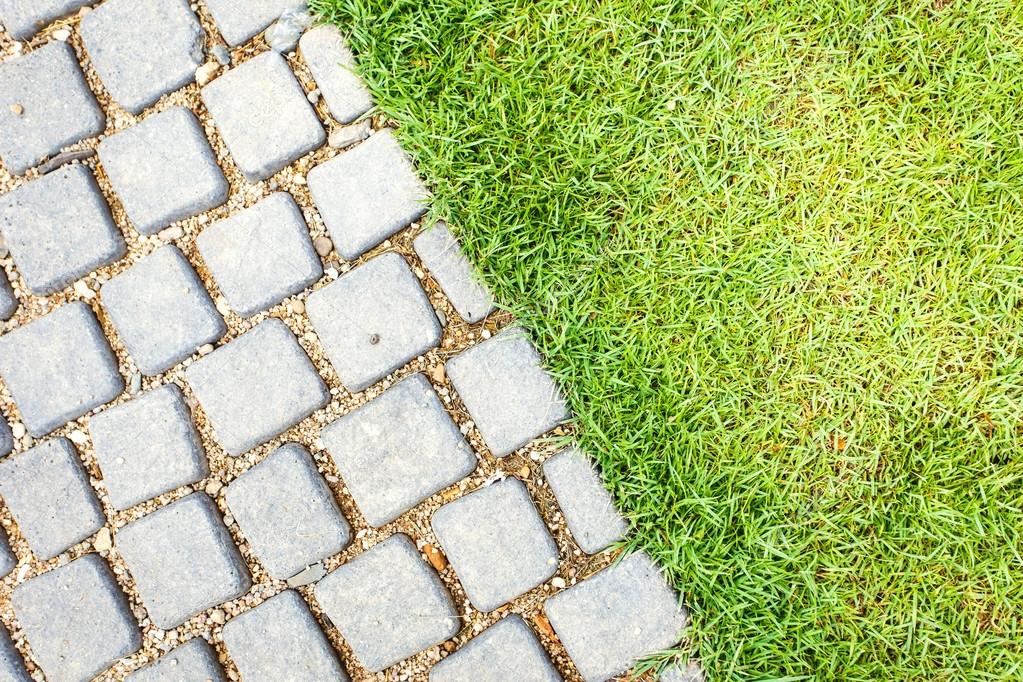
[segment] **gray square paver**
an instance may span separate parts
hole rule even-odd
[[[150,116],[140,123],[105,139],[99,146],[99,158],[128,216],[137,230],[143,234],[155,234],[173,222],[194,216],[223,204],[228,198],[229,186],[198,121],[190,111],[180,106]]]
[[[402,256],[396,253],[386,253],[371,260],[309,296],[307,303],[308,316],[326,352],[345,387],[353,392],[361,391],[440,343],[442,329],[436,314],[424,292]]]
[[[568,419],[570,415],[559,388],[543,368],[540,357],[521,328],[511,328],[453,358],[446,363],[447,373],[494,457],[507,456]]]
[[[195,637],[166,654],[154,663],[128,676],[126,682],[227,682],[215,651],[202,637]]]
[[[314,168],[308,175],[308,187],[339,255],[353,261],[426,213],[429,194],[419,179],[412,164],[389,131],[380,131],[359,145]]]
[[[19,304],[8,278],[5,270],[0,266],[0,321],[5,321],[11,318],[17,310]]]
[[[196,242],[202,257],[232,309],[241,316],[248,317],[280,303],[284,298],[300,292],[318,280],[323,273],[320,261],[314,249],[301,211],[289,193],[281,192],[271,195],[253,206],[208,228],[199,235]]]
[[[14,447],[14,443],[13,434],[9,425],[4,417],[0,414],[0,458],[10,453]]]
[[[421,374],[415,374],[399,383],[368,403],[324,428],[321,437],[348,489],[370,526],[379,527],[392,521],[425,499],[464,478],[476,468],[477,460],[474,452],[450,417],[427,379]]]
[[[21,174],[63,148],[103,132],[106,122],[104,115],[88,86],[71,46],[54,40],[26,54],[0,64],[0,144],[0,157],[11,172]]]
[[[115,398],[125,388],[115,358],[91,309],[83,303],[73,301],[42,317],[0,337],[0,373],[11,392],[27,429],[35,437],[44,436],[64,424]]]
[[[17,558],[12,549],[5,533],[0,530],[0,579],[6,576],[17,566]]]
[[[0,22],[8,33],[16,40],[28,40],[48,24],[71,14],[85,6],[91,4],[96,0],[0,0]]]
[[[358,75],[354,74],[355,64],[353,56],[339,30],[335,26],[321,25],[310,30],[300,39],[299,48],[302,56],[311,72],[333,118],[343,124],[351,123],[373,107],[372,97]]]
[[[218,510],[210,498],[203,493],[193,493],[126,526],[117,532],[116,544],[134,579],[142,600],[154,624],[163,629],[175,628],[194,615],[219,604],[241,596],[250,588],[251,580],[248,570],[224,523]]]
[[[114,262],[126,253],[125,241],[114,222],[109,208],[90,169],[81,165],[66,166],[25,184],[0,198],[0,227],[18,270],[33,294],[46,295],[59,291],[83,276],[104,265]]]
[[[225,40],[229,45],[234,46],[242,44],[262,31],[287,10],[296,10],[305,9],[307,0],[206,0],[206,4]]]
[[[377,672],[454,636],[460,630],[460,621],[449,594],[432,568],[425,563],[412,541],[405,535],[395,534],[329,574],[317,584],[314,590],[317,601],[351,647],[358,660],[370,671]]]
[[[244,680],[248,682],[319,682],[327,680],[348,682],[349,678],[338,657],[307,606],[296,591],[286,590],[253,609],[234,618],[223,628],[223,639]]]
[[[351,530],[329,488],[319,473],[308,451],[298,444],[286,444],[230,484],[226,492],[226,502],[255,554],[274,578],[284,580],[293,576],[309,565],[342,551],[350,542]]]
[[[304,92],[285,60],[277,52],[270,51],[253,58],[228,72],[201,89],[202,98],[238,167],[249,181],[256,182],[269,177],[300,157],[322,146],[326,139],[326,134]]]
[[[438,223],[418,236],[414,242],[414,247],[423,263],[440,286],[459,315],[471,324],[481,321],[493,310],[494,301],[489,291],[480,281],[467,258],[463,255],[460,245],[444,223]]]
[[[554,456],[543,465],[544,476],[553,491],[571,532],[579,547],[588,554],[596,554],[611,544],[625,538],[626,524],[615,508],[611,497],[589,459],[577,448],[571,448]]]
[[[430,671],[429,682],[464,682],[470,680],[474,682],[561,682],[562,678],[552,663],[534,633],[518,614],[514,614],[504,618],[477,636],[456,652],[440,662]]]
[[[545,613],[580,674],[588,682],[602,682],[630,668],[641,658],[669,648],[678,643],[688,623],[688,616],[677,595],[666,582],[660,572],[646,554],[638,553],[628,556],[620,562],[552,597],[544,604]]]
[[[226,326],[200,279],[183,254],[175,246],[168,245],[160,248],[102,286],[101,300],[129,353],[142,373],[149,376],[161,373],[192,354],[201,346],[219,340],[226,331]]]
[[[193,80],[196,69],[204,62],[204,34],[198,19],[186,0],[108,0],[83,17],[80,26],[80,34],[91,61],[111,97],[127,111],[136,115],[166,94],[185,86]]]
[[[479,611],[488,612],[529,591],[554,575],[558,567],[558,549],[522,482],[513,477],[494,483],[441,507],[433,516],[431,525],[470,601]]]
[[[186,378],[212,424],[216,438],[229,454],[239,455],[285,431],[328,403],[329,391],[292,332],[279,320],[270,318],[225,346],[196,362],[186,370]]]
[[[0,680],[7,682],[32,682],[24,663],[24,659],[16,648],[6,628],[0,625]]]
[[[23,629],[35,659],[50,682],[88,682],[120,659],[135,652],[141,645],[141,634],[128,602],[107,564],[96,553],[88,555],[38,576],[15,588],[12,597],[14,612]]]
[[[107,410],[91,418],[89,428],[95,452],[111,504],[117,509],[123,510],[179,487],[204,479],[209,473],[207,461],[189,409],[179,388],[172,383],[149,391],[130,401]]]

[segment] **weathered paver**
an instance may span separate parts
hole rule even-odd
[[[32,292],[38,295],[47,295],[59,291],[83,276],[122,257],[126,251],[124,239],[114,222],[109,208],[91,171],[81,164],[64,167],[25,184],[0,198],[0,227],[19,272]]]
[[[321,25],[306,32],[299,42],[299,49],[312,75],[333,118],[343,124],[351,123],[373,107],[372,97],[360,78],[354,73],[355,61],[339,30],[335,26]]]
[[[628,669],[641,658],[676,645],[682,636],[688,621],[687,611],[679,604],[678,595],[668,586],[660,572],[646,554],[637,553],[554,596],[544,604],[545,613],[582,677],[588,682],[602,682]]]
[[[166,94],[187,85],[194,79],[195,70],[204,62],[203,30],[187,0],[107,0],[83,17],[80,26],[81,38],[91,61],[111,97],[127,111],[137,114]]]
[[[215,651],[202,637],[195,637],[166,654],[154,663],[128,676],[127,682],[228,682]]]
[[[203,259],[231,307],[240,316],[249,317],[280,303],[284,298],[299,293],[317,281],[323,274],[322,265],[314,249],[301,211],[291,195],[285,192],[277,192],[251,207],[208,228],[199,235],[196,242]]]
[[[416,373],[364,405],[324,428],[321,437],[353,498],[369,525],[380,528],[429,497],[467,476],[476,468],[477,460],[474,452],[448,414],[425,376]]]
[[[154,624],[163,629],[176,627],[192,616],[216,605],[243,595],[251,585],[250,574],[215,505],[205,493],[193,493],[122,528],[116,533],[116,545],[128,566],[146,608]]]
[[[13,450],[14,444],[13,434],[10,426],[5,418],[0,414],[0,458],[8,454]]]
[[[96,553],[88,555],[31,579],[15,588],[12,598],[15,615],[22,627],[35,659],[50,682],[86,682],[105,670],[119,659],[136,651],[141,645],[141,634],[128,602],[107,565]]]
[[[302,156],[322,146],[326,139],[326,134],[305,94],[284,58],[272,51],[253,58],[228,72],[202,89],[201,95],[236,164],[249,181],[256,182],[267,178]]]
[[[226,325],[198,276],[186,258],[175,246],[167,245],[158,249],[102,286],[101,300],[129,353],[142,373],[151,376],[161,373],[192,354],[201,346],[219,340],[226,331]]]
[[[431,524],[454,570],[474,607],[483,612],[489,612],[534,588],[557,572],[559,556],[557,547],[532,501],[525,486],[518,479],[509,478],[494,483],[443,506],[433,516]]]
[[[519,615],[513,614],[502,619],[435,666],[430,673],[430,682],[464,682],[470,680],[474,682],[559,682],[563,679],[551,662],[536,636]]]
[[[96,0],[0,0],[0,22],[11,37],[17,40],[27,40],[48,24],[54,21],[70,15],[84,6],[91,4]]]
[[[660,682],[705,682],[705,675],[701,666],[695,662],[691,662],[684,666],[680,665],[674,665],[665,670],[659,678]]]
[[[284,580],[293,576],[309,565],[342,551],[350,542],[351,530],[327,484],[318,472],[311,456],[304,447],[293,443],[284,445],[229,485],[226,492],[226,503],[255,554],[273,577]]]
[[[25,666],[23,658],[16,648],[6,629],[0,624],[0,680],[7,682],[33,682]]]
[[[444,223],[440,222],[426,230],[415,239],[414,247],[423,263],[440,286],[460,316],[470,324],[474,324],[484,319],[494,309],[494,300],[488,289],[480,280],[469,261],[464,255],[458,242]]]
[[[612,500],[588,457],[577,448],[573,447],[550,458],[543,466],[544,476],[553,491],[574,539],[581,549],[588,554],[594,554],[625,537],[627,526],[615,508]]]
[[[396,534],[338,568],[318,583],[314,590],[317,601],[351,647],[357,659],[370,671],[377,672],[454,636],[460,628],[460,621],[449,594],[434,571],[425,563],[412,541],[406,535]]]
[[[308,187],[339,254],[346,259],[353,260],[421,217],[426,211],[429,194],[419,179],[410,161],[389,131],[380,131],[359,145],[314,168],[308,175]]]
[[[106,124],[105,116],[88,87],[71,45],[53,40],[27,54],[0,64],[0,138],[0,158],[12,173],[21,174],[63,148],[103,132]],[[19,4],[28,0],[12,0]]]
[[[227,181],[216,160],[199,122],[193,113],[181,107],[175,107],[148,117],[140,123],[105,139],[99,146],[98,152],[103,167],[135,228],[142,234],[154,234],[173,222],[194,216],[221,205],[227,200],[229,189]]]
[[[111,504],[118,510],[126,509],[164,493],[205,478],[209,472],[207,461],[188,406],[180,389],[173,383],[149,391],[130,401],[107,410],[91,418],[89,428],[95,452]]]
[[[5,533],[0,529],[0,579],[9,574],[17,566],[17,558],[12,549]]]
[[[5,270],[0,266],[0,321],[5,321],[11,318],[17,310],[18,306],[18,301],[14,293]]]
[[[326,404],[329,399],[329,391],[292,332],[280,320],[269,319],[186,369],[186,378],[211,422],[217,439],[229,454],[239,455],[283,432]]]
[[[521,328],[510,328],[448,361],[446,365],[448,375],[494,457],[505,457],[567,420],[570,416],[560,391],[553,380],[542,367],[540,357]]]
[[[317,334],[342,382],[352,392],[361,391],[440,343],[442,331],[438,318],[425,293],[402,256],[395,253],[384,253],[346,274],[336,281],[310,295],[307,302],[307,312]]]
[[[306,0],[207,0],[205,3],[224,38],[233,47],[245,42],[265,29],[287,10],[300,10],[306,7]]]

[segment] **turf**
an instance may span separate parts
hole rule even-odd
[[[597,456],[619,502],[638,530],[635,542],[663,563],[693,609],[693,643],[712,679],[867,680],[1023,679],[1023,422],[1023,225],[1023,5],[1015,0],[908,2],[841,0],[718,1],[562,0],[313,0],[313,6],[349,33],[365,77],[436,192],[434,215],[451,220],[503,303],[527,323],[570,396],[585,447]]]

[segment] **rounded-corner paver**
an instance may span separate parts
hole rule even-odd
[[[588,554],[595,554],[625,537],[627,530],[626,524],[614,506],[612,499],[589,458],[578,447],[571,447],[548,459],[543,466],[544,476],[552,490],[563,513],[570,531],[580,549]]]
[[[7,682],[33,682],[29,675],[23,658],[15,646],[6,628],[0,624],[0,680]]]
[[[338,28],[330,25],[320,25],[306,32],[299,41],[299,50],[311,73],[333,118],[343,124],[351,123],[371,109],[374,104],[371,94],[355,71],[355,60]]]
[[[206,5],[226,42],[233,47],[240,45],[260,33],[287,10],[302,10],[306,8],[307,0],[206,0]]]
[[[34,36],[48,24],[52,22],[70,15],[82,8],[95,2],[95,0],[0,0],[0,22],[11,37],[16,40],[26,40]]]
[[[203,637],[194,637],[161,657],[155,662],[127,676],[126,682],[228,682],[224,673],[215,650]]]
[[[13,450],[14,446],[13,432],[5,417],[0,413],[0,458],[8,454]]]
[[[18,309],[19,304],[5,270],[0,266],[0,321],[5,321],[11,318]]]
[[[440,286],[459,315],[468,323],[474,324],[485,319],[494,308],[494,300],[490,292],[482,282],[469,261],[462,252],[460,245],[445,223],[439,222],[423,231],[414,241],[414,250]]]
[[[551,662],[546,652],[534,633],[518,614],[512,614],[502,619],[471,640],[460,649],[435,665],[429,676],[430,682],[554,682],[559,682],[563,679]]]
[[[17,557],[11,547],[6,534],[0,529],[0,579],[4,578],[14,570],[18,562]]]

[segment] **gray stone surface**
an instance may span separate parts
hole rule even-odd
[[[309,296],[307,303],[308,316],[326,352],[345,387],[354,392],[361,391],[440,343],[442,329],[435,312],[421,286],[402,257],[396,253],[386,253],[371,260]]]
[[[552,663],[535,635],[519,615],[514,614],[504,618],[471,640],[459,650],[437,664],[430,672],[429,682],[561,682],[562,678]]]
[[[690,662],[684,666],[680,664],[674,665],[665,670],[659,678],[660,682],[705,682],[705,675],[701,666],[695,662]]]
[[[15,588],[12,599],[15,615],[25,634],[36,662],[40,665],[49,682],[86,682],[105,670],[119,659],[135,652],[141,645],[141,634],[128,602],[107,564],[96,554],[90,554],[31,579]]]
[[[427,498],[469,475],[477,466],[476,455],[446,411],[429,382],[422,374],[415,374],[399,383],[368,403],[324,428],[321,437],[349,491],[369,525],[376,527],[385,525]]]
[[[479,611],[488,612],[527,592],[551,577],[557,571],[559,556],[557,547],[532,501],[526,488],[518,479],[508,477],[443,506],[433,516],[431,525],[470,601]]]
[[[0,458],[8,454],[13,450],[14,444],[13,435],[10,426],[5,418],[0,414]]]
[[[139,124],[106,138],[99,146],[99,156],[104,169],[135,228],[143,234],[155,234],[173,222],[191,217],[221,205],[227,200],[229,187],[199,122],[188,109],[175,107],[162,112],[151,115]]]
[[[20,40],[25,40],[31,37],[48,24],[73,13],[84,6],[91,4],[96,0],[0,0],[0,22],[13,39]]]
[[[377,672],[454,636],[460,630],[460,620],[449,595],[434,570],[425,563],[412,541],[405,535],[395,534],[329,574],[314,589],[317,601],[351,647],[358,661],[371,672]]]
[[[209,474],[208,464],[195,426],[181,390],[173,383],[149,391],[130,401],[109,409],[91,418],[89,428],[95,453],[111,503],[116,509],[123,510],[184,485],[201,480]]]
[[[195,71],[204,61],[203,30],[187,0],[108,0],[83,17],[80,26],[80,34],[91,61],[111,97],[127,111],[137,114],[166,94],[189,84],[194,78]]]
[[[52,558],[98,531],[106,521],[98,500],[89,484],[88,478],[71,442],[63,437],[45,441],[26,451],[0,463],[0,492],[34,553],[41,561]]]
[[[468,260],[464,255],[458,242],[444,223],[440,222],[419,235],[414,242],[414,247],[423,263],[440,286],[460,316],[471,324],[481,321],[493,310],[494,301],[488,289],[482,283]]]
[[[339,254],[349,260],[354,260],[426,213],[429,194],[419,179],[410,161],[389,131],[380,131],[359,145],[314,168],[308,175],[308,187]]]
[[[267,178],[302,156],[322,146],[326,139],[326,134],[304,92],[284,58],[271,50],[249,60],[202,88],[201,95],[236,164],[249,181],[256,182]]]
[[[100,133],[105,129],[105,116],[87,85],[73,49],[65,43],[52,41],[26,54],[0,64],[0,138],[0,157],[10,172],[21,174],[63,148]],[[30,0],[13,0],[20,3]]]
[[[7,682],[32,682],[25,666],[23,658],[14,645],[6,628],[0,625],[0,680]]]
[[[333,118],[343,124],[351,123],[373,107],[373,100],[368,90],[355,72],[355,60],[338,29],[330,25],[320,25],[307,32],[299,42],[300,52],[311,72]]]
[[[101,292],[101,300],[125,346],[141,372],[149,376],[157,375],[193,354],[200,346],[219,340],[226,331],[226,326],[198,276],[182,253],[175,246],[167,245],[158,249],[103,285]]]
[[[300,292],[317,281],[323,273],[320,261],[314,249],[301,211],[291,195],[279,191],[247,209],[208,228],[199,235],[196,242],[203,259],[231,307],[239,316],[248,317],[278,304],[285,298]]]
[[[244,594],[252,584],[249,572],[214,503],[203,493],[193,493],[122,528],[116,533],[116,544],[133,577],[142,600],[154,624],[163,629],[176,627],[195,614]]]
[[[545,604],[545,613],[582,677],[588,682],[602,682],[630,668],[641,658],[676,645],[682,636],[688,621],[686,610],[679,603],[678,595],[668,586],[660,572],[646,554],[637,553],[552,597]]]
[[[223,629],[223,639],[245,682],[319,682],[327,680],[345,682],[349,679],[336,653],[323,633],[308,607],[296,591],[287,590],[253,609],[232,619]]]
[[[205,3],[224,38],[233,47],[245,42],[262,31],[287,10],[291,9],[295,10],[304,9],[307,3],[303,0],[207,0]]]
[[[269,319],[220,349],[201,359],[186,370],[186,378],[211,422],[218,442],[232,455],[239,455],[283,432],[326,404],[330,398],[327,388],[292,332],[280,320]]]
[[[507,456],[567,420],[570,416],[560,390],[541,365],[541,358],[520,328],[510,328],[448,361],[446,365],[448,375],[495,458]]]
[[[12,549],[5,533],[0,530],[0,579],[9,574],[17,566],[17,558]]]
[[[625,523],[615,508],[610,495],[602,483],[591,461],[577,448],[573,447],[554,456],[543,465],[544,476],[553,491],[574,539],[580,548],[588,554],[595,554],[615,542],[624,538],[627,528]]]
[[[128,676],[127,682],[227,682],[227,678],[224,674],[215,651],[202,637],[195,637],[164,655],[154,663]]]
[[[0,266],[0,321],[5,321],[11,318],[17,310],[18,306],[18,301],[15,296],[5,270]]]
[[[310,565],[341,551],[350,543],[351,530],[329,488],[319,473],[309,452],[299,444],[286,444],[230,484],[226,492],[226,503],[256,556],[274,578],[286,580]]]
[[[91,171],[86,166],[74,165],[64,167],[25,184],[0,198],[0,226],[19,272],[34,295],[47,295],[58,291],[103,265],[111,263],[123,256],[126,250],[124,239],[113,221],[110,210]]]

